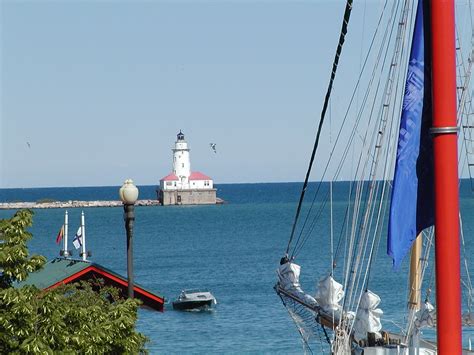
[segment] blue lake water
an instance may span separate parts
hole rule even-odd
[[[227,201],[224,205],[202,206],[136,207],[134,247],[135,280],[146,288],[172,299],[184,288],[209,288],[219,301],[214,312],[177,312],[167,305],[164,313],[140,309],[138,328],[150,338],[149,349],[151,353],[303,353],[302,344],[296,329],[273,289],[276,279],[275,271],[288,241],[301,187],[301,183],[276,183],[272,184],[234,184],[218,185],[218,196]],[[126,276],[126,241],[121,208],[89,208],[84,210],[86,215],[87,246],[92,253],[91,260]],[[406,306],[406,287],[407,259],[399,272],[392,272],[391,261],[385,254],[386,243],[382,240],[369,287],[383,298],[380,306],[384,311],[383,324],[391,328],[391,320],[400,322],[402,317],[398,311]],[[297,261],[302,267],[301,283],[305,291],[314,292],[316,282],[329,268],[329,208],[325,207],[314,232],[299,255]],[[0,201],[34,201],[45,198],[61,200],[106,200],[118,198],[118,187],[89,187],[85,188],[0,189]],[[34,236],[29,245],[31,253],[39,253],[50,259],[58,255],[59,248],[54,242],[64,217],[64,209],[35,210],[34,225],[31,230]],[[474,254],[474,199],[466,180],[461,186],[461,201],[467,255]],[[335,183],[334,188],[334,218],[337,224],[343,220],[348,183]],[[74,234],[80,222],[81,209],[70,209],[69,213],[70,235]],[[139,186],[141,199],[156,198],[155,186]],[[0,211],[0,218],[10,217],[14,211]],[[466,331],[464,339],[466,344],[469,336],[474,342],[474,333]],[[474,273],[474,262],[470,259],[470,269]]]

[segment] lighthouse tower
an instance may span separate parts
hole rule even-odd
[[[213,179],[197,171],[191,171],[190,156],[190,150],[183,134],[180,129],[173,150],[173,168],[172,172],[160,180],[160,186],[158,190],[158,198],[162,205],[179,204],[215,204],[217,200],[216,195],[216,190],[213,186]]]
[[[190,149],[188,148],[188,144],[185,140],[184,135],[181,131],[177,135],[177,139],[175,143],[175,147],[172,149],[173,153],[173,172],[178,178],[179,183],[179,187],[183,189],[189,188],[189,178],[191,174],[190,159]]]

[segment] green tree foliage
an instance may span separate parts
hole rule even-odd
[[[26,229],[32,225],[32,218],[33,214],[31,210],[20,210],[10,219],[4,220],[0,220],[0,266],[1,270],[0,279],[0,288],[10,287],[13,282],[25,280],[29,273],[39,270],[44,264],[46,260],[43,256],[34,255],[29,259],[28,254],[27,241],[31,239],[32,235]]]
[[[135,330],[139,301],[121,298],[117,289],[109,287],[100,287],[97,293],[97,283],[93,285],[86,282],[66,285],[47,291],[40,290],[33,286],[25,286],[21,288],[12,287],[13,282],[25,280],[28,274],[41,268],[45,261],[43,256],[33,256],[29,258],[26,243],[32,236],[26,229],[32,225],[32,212],[28,210],[20,210],[9,220],[0,220],[0,354],[25,354],[32,353],[51,354],[55,353],[74,354],[129,354],[146,353],[145,345],[148,338]]]

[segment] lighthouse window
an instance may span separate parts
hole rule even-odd
[[[209,186],[209,181],[205,181],[204,184],[204,186]]]
[[[171,183],[173,182],[170,181],[166,182],[167,187],[168,186],[171,186],[173,184]]]
[[[184,168],[184,163],[182,163],[182,167]]]

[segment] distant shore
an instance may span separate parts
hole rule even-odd
[[[68,201],[62,201],[40,202],[14,202],[0,203],[0,209],[40,209],[63,208],[76,208],[99,207],[119,207],[124,206],[122,202],[117,200],[105,201],[81,201],[72,200]],[[157,206],[161,203],[157,200],[139,200],[134,204],[137,206]]]

